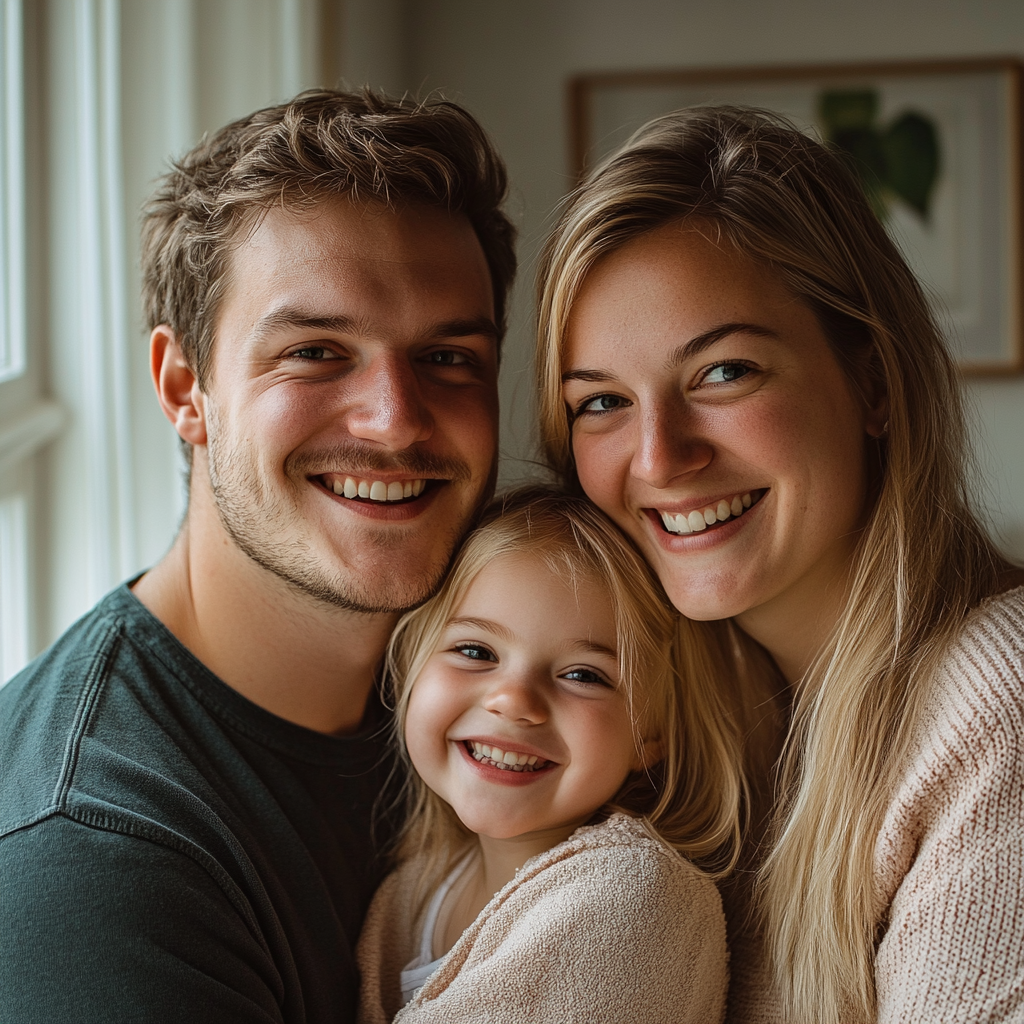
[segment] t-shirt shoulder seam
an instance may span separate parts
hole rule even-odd
[[[0,834],[0,841],[20,832],[39,826],[52,819],[62,818],[86,828],[118,835],[164,847],[186,857],[207,874],[246,921],[247,925],[255,936],[261,936],[259,925],[245,899],[237,896],[238,888],[227,872],[209,855],[195,845],[167,828],[142,825],[132,820],[130,815],[102,815],[83,809],[52,806]]]
[[[52,800],[54,810],[64,810],[72,787],[78,763],[82,739],[87,731],[101,691],[109,676],[110,668],[122,635],[121,624],[116,621],[104,626],[104,633],[93,657],[84,683],[80,690],[59,773]]]

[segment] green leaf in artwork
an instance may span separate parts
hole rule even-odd
[[[885,184],[927,221],[929,217],[932,192],[940,171],[939,143],[936,128],[931,120],[918,113],[909,112],[902,115],[882,133],[880,141],[886,169]]]
[[[938,130],[933,120],[918,112],[908,110],[884,128],[875,122],[880,110],[879,91],[871,88],[824,90],[818,97],[818,113],[826,141],[845,157],[859,180],[871,205],[881,220],[887,221],[893,199],[901,199],[926,222],[929,218],[932,196],[940,171],[940,144]]]
[[[819,116],[829,135],[844,130],[871,128],[878,112],[879,103],[877,91],[873,89],[857,89],[853,90],[827,90],[822,93],[819,100]]]

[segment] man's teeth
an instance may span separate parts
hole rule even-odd
[[[687,534],[703,531],[709,526],[740,515],[752,505],[752,495],[748,492],[728,499],[722,499],[717,504],[685,513],[676,514],[662,511],[660,514],[666,531],[676,534]]]
[[[420,496],[428,483],[425,479],[385,482],[377,480],[358,479],[350,477],[341,478],[335,477],[331,486],[335,494],[349,498],[360,498],[378,502],[393,502]]]
[[[497,747],[475,741],[469,741],[472,748],[472,755],[477,761],[487,763],[492,767],[519,772],[530,772],[538,770],[546,766],[550,762],[535,755],[529,755],[512,751],[505,751]]]

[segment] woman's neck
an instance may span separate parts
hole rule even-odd
[[[527,861],[564,841],[579,827],[578,823],[557,828],[504,839],[478,835],[479,855],[474,864],[468,868],[466,877],[455,888],[442,908],[432,942],[434,958],[447,953],[495,895],[514,878],[516,873]]]
[[[848,550],[838,550],[835,558],[823,562],[811,573],[776,597],[735,617],[736,624],[771,654],[783,676],[791,686],[800,682],[833,633],[846,605],[853,546],[851,541]]]

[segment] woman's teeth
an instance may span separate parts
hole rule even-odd
[[[684,513],[676,514],[663,511],[659,512],[664,526],[667,531],[674,534],[686,534],[700,532],[717,522],[722,522],[732,517],[738,517],[752,505],[752,494],[748,492],[728,499],[722,499],[714,505]]]
[[[474,741],[469,741],[468,745],[475,760],[503,770],[509,770],[519,772],[532,772],[547,766],[550,762],[535,755],[529,755],[512,751],[505,751],[496,747]]]
[[[359,479],[349,477],[335,477],[329,487],[337,495],[352,499],[358,498],[378,502],[393,502],[419,496],[425,488],[427,481],[423,479],[387,482],[377,480]]]

